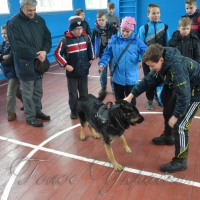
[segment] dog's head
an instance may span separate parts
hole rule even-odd
[[[120,105],[120,108],[123,114],[124,118],[128,120],[130,125],[134,126],[135,125],[137,124],[135,123],[141,123],[144,119],[142,115],[141,116],[137,108],[132,104],[124,100],[117,100],[115,103]]]

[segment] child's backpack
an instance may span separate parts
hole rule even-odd
[[[144,25],[145,31],[145,38],[146,38],[148,31],[148,29],[149,27],[147,23]],[[165,25],[165,29],[164,27],[165,33],[168,28],[168,25],[164,24]]]

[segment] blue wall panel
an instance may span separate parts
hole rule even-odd
[[[153,0],[155,1],[149,0],[110,0],[115,3],[116,8],[114,13],[119,16],[121,20],[124,16],[132,16],[136,18],[137,25],[135,31],[137,33],[140,26],[146,23],[148,19],[147,16],[147,7],[149,3],[154,3],[160,6],[161,10],[161,19],[163,23],[168,24],[170,37],[174,31],[177,30],[178,21],[181,16],[185,14],[185,6],[184,1],[164,0]],[[81,8],[85,11],[86,17],[91,29],[95,28],[94,27],[94,22],[96,18],[96,15],[99,10],[85,10],[85,0],[73,0],[73,11],[64,12],[48,13],[39,13],[45,20],[49,29],[50,29],[52,36],[52,41],[53,45],[51,51],[48,55],[49,61],[55,61],[53,54],[53,52],[59,40],[63,35],[64,31],[68,29],[69,24],[67,19],[71,16],[74,15],[74,10]],[[0,25],[4,24],[14,15],[19,12],[19,0],[9,0],[10,6],[10,15],[0,15]],[[197,2],[200,6],[200,0],[197,0]],[[2,38],[0,36],[0,42],[2,42]],[[0,79],[2,79],[2,76],[0,76]],[[103,11],[107,12],[106,10]]]

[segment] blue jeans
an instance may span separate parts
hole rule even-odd
[[[101,89],[106,90],[107,84],[107,69],[108,67],[107,67],[102,71],[101,71],[100,75],[100,79]],[[113,59],[111,59],[109,63],[109,69],[110,71],[111,72],[114,66],[113,65]],[[114,90],[114,85],[112,80],[110,77],[110,82],[112,90],[113,92]]]

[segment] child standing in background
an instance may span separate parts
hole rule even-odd
[[[75,13],[76,16],[80,16],[82,18],[83,24],[83,29],[87,32],[85,33],[91,37],[91,32],[90,27],[88,23],[85,19],[85,13],[83,9],[80,8],[76,10]]]
[[[1,67],[4,74],[8,81],[7,94],[7,103],[6,107],[8,115],[7,119],[8,121],[12,121],[16,119],[16,115],[15,111],[16,107],[16,96],[22,103],[22,94],[19,85],[19,80],[16,76],[14,65],[13,57],[7,35],[7,32],[6,25],[2,25],[1,28],[1,32],[3,39],[4,40],[0,46],[0,67]],[[23,107],[20,108],[23,109]]]
[[[144,43],[134,32],[134,27],[136,23],[135,19],[131,17],[126,17],[122,20],[121,27],[121,31],[112,37],[105,50],[98,64],[99,66],[99,70],[101,71],[107,68],[108,63],[113,57],[113,62],[115,66],[113,70],[113,77],[112,77],[114,85],[115,95],[116,100],[122,99],[129,95],[134,85],[138,83],[139,75],[139,67],[138,69],[139,56],[141,56],[146,52],[147,47]],[[135,106],[136,104],[136,100],[134,97],[131,102]],[[127,46],[129,48],[126,50]],[[124,53],[122,56],[122,51]],[[121,59],[119,60],[119,56]]]
[[[193,32],[196,36],[197,34],[198,39],[200,39],[200,11],[197,10],[197,4],[196,0],[186,0],[185,3],[186,12],[187,14],[181,17],[189,17],[192,22],[191,23],[191,32]]]
[[[140,27],[139,31],[138,36],[141,40],[149,46],[156,43],[160,44],[163,46],[167,46],[167,41],[168,43],[169,37],[168,26],[161,22],[160,19],[160,8],[158,5],[154,4],[149,4],[147,10],[147,15],[149,19],[148,23]],[[147,102],[146,109],[151,110],[153,110],[153,101],[155,93],[155,89],[157,88],[148,88],[150,89],[146,91]],[[143,64],[143,68],[144,76],[147,76],[150,71],[149,66],[147,66],[144,62]]]
[[[172,38],[169,40],[168,45],[170,47],[174,47],[178,49],[181,53],[182,56],[188,57],[200,63],[200,46],[198,38],[194,33],[190,31],[191,22],[190,18],[186,17],[184,17],[179,20],[178,30],[177,31],[173,33]]]
[[[107,5],[107,12],[108,10],[107,17],[108,21],[120,31],[120,20],[118,16],[114,15],[115,8],[115,4],[111,2],[110,1]]]
[[[94,52],[95,58],[99,57],[100,59],[102,56],[104,51],[110,40],[113,35],[117,34],[117,29],[114,25],[113,27],[110,22],[108,22],[106,15],[106,13],[102,11],[99,11],[97,14],[97,19],[95,22],[95,26],[92,33],[92,38],[91,38],[94,50]],[[106,96],[107,92],[106,90],[107,84],[107,68],[106,68],[100,72],[100,79],[101,89],[99,92],[99,98],[102,99]],[[112,60],[107,64],[109,64],[110,72],[112,71]],[[110,80],[111,86],[113,92],[114,94],[114,88],[111,78]]]

